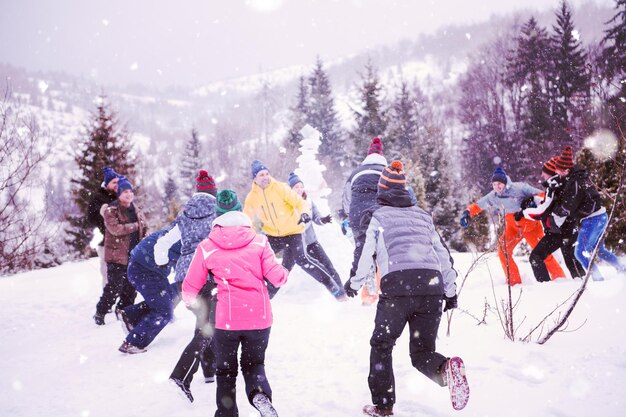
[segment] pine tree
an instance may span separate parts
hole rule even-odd
[[[366,65],[365,72],[361,77],[362,84],[359,89],[360,107],[353,110],[354,117],[356,122],[356,128],[351,132],[350,136],[353,148],[353,164],[361,160],[363,155],[368,148],[370,142],[373,137],[385,137],[387,129],[387,116],[383,101],[383,87],[379,80],[377,71],[370,60]]]
[[[411,152],[413,157],[413,151],[417,145],[418,135],[418,126],[415,102],[407,82],[402,80],[399,91],[393,103],[389,120],[388,133],[385,139],[385,146],[389,155],[406,155],[406,152]]]
[[[79,174],[76,178],[71,179],[73,197],[78,213],[68,216],[69,225],[67,242],[78,256],[91,254],[88,245],[93,235],[93,227],[87,223],[88,206],[92,196],[101,186],[103,179],[103,168],[107,166],[112,168],[117,172],[131,179],[135,177],[135,159],[133,155],[129,135],[125,127],[120,125],[115,112],[110,109],[105,96],[101,96],[96,108],[85,128],[86,132],[79,141],[75,158]]]
[[[615,0],[615,8],[618,12],[605,24],[610,25],[614,25],[605,30],[605,36],[602,41],[604,48],[601,55],[606,74],[610,80],[615,79],[621,81],[625,78],[626,72],[626,0]],[[626,83],[621,82],[621,92],[626,97]]]
[[[181,192],[184,199],[188,198],[192,195],[194,190],[193,186],[194,182],[193,181],[201,168],[201,161],[200,157],[201,153],[201,146],[198,133],[196,129],[192,128],[190,137],[186,143],[183,151],[180,170],[180,179],[182,183]]]
[[[554,34],[550,37],[552,46],[551,102],[554,127],[553,132],[554,136],[558,140],[557,149],[561,149],[564,145],[573,144],[576,148],[580,145],[581,139],[589,133],[591,128],[583,123],[585,113],[589,111],[590,81],[589,72],[586,67],[587,58],[580,41],[575,36],[575,31],[571,11],[566,1],[563,0],[556,15],[557,21],[553,28]]]
[[[533,166],[536,162],[545,160],[545,155],[553,151],[556,145],[552,142],[552,121],[550,115],[550,102],[548,80],[550,72],[551,43],[545,28],[540,27],[532,16],[521,29],[520,34],[517,38],[517,44],[511,56],[508,60],[507,71],[507,81],[510,88],[521,88],[520,114],[521,120],[521,133],[518,144],[519,165],[526,167]]]
[[[329,79],[323,68],[323,61],[318,57],[313,71],[308,80],[310,93],[308,102],[307,119],[308,124],[320,132],[322,136],[322,141],[319,150],[321,158],[332,157],[339,162],[345,158],[343,154],[344,144],[343,133],[340,126],[335,106]]]
[[[305,76],[299,77],[298,92],[296,98],[296,104],[291,109],[291,127],[290,127],[287,139],[287,146],[291,152],[297,149],[302,138],[300,131],[307,123],[309,116],[309,87]]]

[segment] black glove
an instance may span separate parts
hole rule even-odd
[[[536,207],[536,202],[535,204],[534,196],[530,196],[528,197],[527,197],[523,200],[522,201],[520,205],[522,210],[531,207]]]
[[[305,223],[303,224],[305,224],[311,221],[311,218],[309,214],[307,213],[302,213],[302,216],[301,214],[300,219],[297,224]]]
[[[354,290],[351,286],[351,280],[349,279],[345,282],[344,287],[344,289],[347,296],[351,298],[356,296],[358,292],[358,290]]]
[[[460,225],[464,228],[468,228],[470,223],[470,214],[469,210],[465,210],[462,215],[460,219]]]
[[[457,297],[456,293],[453,297],[448,297],[444,295],[444,297],[445,305],[443,311],[445,312],[447,311],[458,307]]]
[[[320,222],[323,224],[331,223],[332,222],[332,218],[330,214],[326,216],[320,218]]]
[[[523,211],[519,211],[515,213],[514,214],[514,219],[519,222],[524,216]]]

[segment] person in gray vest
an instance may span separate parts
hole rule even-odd
[[[406,180],[401,161],[393,161],[382,173],[378,182],[377,199],[378,208],[371,215],[362,252],[357,264],[356,274],[347,281],[344,287],[348,296],[353,297],[365,282],[375,258],[381,275],[380,289],[381,293],[377,307],[374,330],[371,339],[370,370],[368,379],[373,405],[366,405],[362,411],[371,416],[392,416],[396,393],[392,363],[392,353],[394,345],[408,323],[410,331],[409,347],[412,366],[439,385],[449,387],[453,406],[457,409],[464,408],[469,396],[469,387],[466,380],[463,361],[457,357],[448,358],[434,350],[442,312],[457,307],[456,280],[457,275],[448,249],[435,229],[431,215],[414,204],[406,187]]]

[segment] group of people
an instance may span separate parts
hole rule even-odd
[[[457,306],[456,273],[449,251],[437,233],[431,215],[416,205],[415,195],[407,185],[403,165],[399,160],[386,164],[380,138],[373,138],[364,162],[348,179],[344,193],[344,211],[355,236],[354,259],[349,279],[344,283],[317,239],[312,224],[324,225],[332,222],[332,215],[323,216],[309,198],[298,175],[291,173],[286,183],[273,179],[267,166],[255,159],[251,165],[252,187],[242,204],[235,192],[226,188],[218,192],[214,179],[203,169],[196,178],[196,190],[172,223],[147,236],[142,211],[133,205],[132,184],[109,168],[105,168],[101,194],[108,199],[94,200],[92,218],[104,233],[103,254],[108,279],[94,316],[95,323],[103,326],[105,316],[113,307],[128,334],[118,350],[127,354],[141,354],[173,317],[173,310],[181,300],[197,316],[194,333],[169,378],[190,402],[194,401],[190,386],[194,374],[201,366],[207,383],[216,381],[216,416],[237,416],[236,381],[239,365],[244,376],[246,399],[264,416],[277,416],[272,401],[272,390],[265,374],[265,351],[268,345],[272,320],[271,300],[288,280],[289,272],[295,264],[326,288],[337,301],[345,301],[365,286],[369,286],[369,295],[378,298],[375,326],[370,342],[371,347],[369,385],[373,404],[364,407],[364,413],[371,416],[391,416],[396,399],[391,352],[404,327],[410,326],[410,361],[416,369],[441,386],[448,386],[454,408],[461,409],[468,402],[469,392],[463,361],[457,357],[447,357],[435,351],[436,336],[442,313]],[[137,291],[144,297],[142,302],[134,304]],[[175,281],[170,283],[168,277],[174,269]],[[274,256],[282,251],[282,263]]]
[[[598,258],[607,262],[622,273],[626,273],[626,268],[613,253],[606,249],[601,237],[608,224],[608,217],[599,193],[591,181],[585,169],[575,164],[573,149],[567,145],[560,154],[543,163],[541,171],[541,183],[545,190],[541,190],[522,182],[512,182],[501,166],[496,168],[491,179],[493,190],[465,209],[460,220],[460,225],[467,229],[472,218],[484,210],[488,211],[495,224],[502,225],[502,232],[498,241],[498,254],[508,284],[512,286],[522,283],[520,273],[513,257],[513,251],[523,238],[532,249],[529,259],[535,279],[540,282],[546,282],[567,276],[552,254],[560,248],[566,266],[572,278],[581,278],[585,276],[590,266],[591,257],[597,247]],[[604,279],[595,262],[591,269],[592,280],[600,281]]]

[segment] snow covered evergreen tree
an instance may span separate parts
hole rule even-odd
[[[93,235],[93,227],[87,223],[87,213],[89,202],[93,193],[99,189],[103,180],[103,168],[107,166],[112,168],[117,172],[129,178],[132,182],[135,175],[135,159],[133,155],[129,135],[125,127],[120,124],[116,114],[110,107],[104,95],[97,100],[96,108],[85,128],[85,133],[78,141],[75,159],[79,173],[77,177],[71,179],[73,199],[78,210],[78,214],[70,215],[68,219],[70,226],[67,231],[68,237],[67,242],[78,256],[88,256],[93,254],[88,245]]]
[[[309,112],[309,86],[305,77],[302,76],[299,78],[298,91],[296,99],[296,103],[291,109],[291,126],[289,130],[287,141],[287,145],[292,151],[297,149],[302,139],[301,130],[307,123]]]
[[[309,93],[307,111],[307,123],[320,132],[322,141],[319,150],[321,158],[330,157],[337,162],[339,162],[345,159],[344,150],[344,136],[340,125],[335,107],[331,86],[328,76],[324,70],[322,60],[318,57],[313,71],[308,80],[309,84]]]
[[[181,184],[180,188],[183,199],[187,199],[194,193],[194,180],[198,172],[202,167],[201,156],[201,146],[198,133],[196,129],[192,127],[191,135],[185,145],[183,152],[179,171]]]
[[[556,23],[553,27],[554,34],[550,37],[552,54],[550,82],[552,87],[551,92],[551,98],[553,125],[553,137],[558,141],[555,151],[569,144],[579,148],[583,138],[592,131],[586,116],[590,110],[590,78],[587,66],[587,57],[574,26],[571,10],[567,2],[563,0],[556,15]]]
[[[386,153],[393,158],[397,155],[406,155],[406,152],[410,152],[410,159],[414,158],[416,155],[415,149],[418,142],[418,127],[415,100],[412,96],[408,83],[404,80],[402,80],[397,94],[392,105],[389,118],[388,133],[385,139]]]
[[[378,73],[370,59],[365,67],[365,73],[361,75],[361,84],[358,90],[359,100],[359,104],[353,108],[353,113],[356,124],[355,129],[350,133],[350,137],[352,150],[352,162],[356,165],[362,158],[363,151],[367,149],[368,145],[373,137],[381,137],[384,139],[387,132],[387,112],[384,101],[383,92],[383,86],[379,80]]]
[[[522,27],[519,35],[516,40],[517,44],[512,55],[508,60],[507,71],[507,82],[510,88],[519,88],[521,93],[520,104],[521,133],[517,144],[518,156],[521,160],[520,164],[528,167],[537,165],[537,163],[545,161],[546,155],[550,155],[557,145],[552,142],[552,128],[551,109],[549,93],[549,78],[552,52],[550,40],[546,29],[540,26],[532,16]]]

